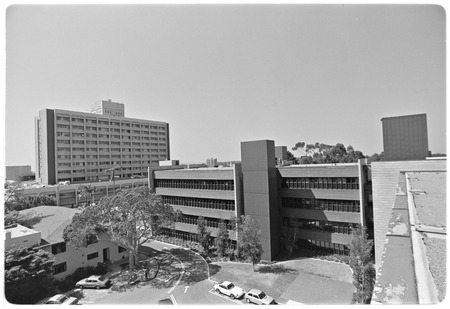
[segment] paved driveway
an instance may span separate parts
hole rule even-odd
[[[288,299],[307,304],[316,304],[320,305],[333,304],[350,304],[353,296],[354,288],[352,281],[352,273],[350,267],[346,264],[315,259],[301,259],[283,262],[281,264],[286,265],[299,271],[298,276],[285,291],[280,297],[284,299]]]
[[[352,299],[354,288],[353,284],[311,274],[305,273],[300,273],[297,277],[281,296],[284,299],[289,299],[305,304],[328,305],[326,304],[339,305],[350,304]]]

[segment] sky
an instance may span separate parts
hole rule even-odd
[[[126,117],[169,122],[171,157],[187,163],[203,162],[212,157],[222,161],[240,160],[240,142],[267,139],[274,140],[277,146],[287,146],[289,151],[297,142],[351,145],[366,155],[383,152],[381,117],[427,113],[429,149],[434,153],[446,153],[446,92],[445,9],[437,5],[308,5],[304,4],[190,5],[152,5],[49,6],[13,5],[6,10],[6,52],[5,165],[35,165],[34,117],[44,108],[89,112],[90,106],[101,98],[124,103]]]

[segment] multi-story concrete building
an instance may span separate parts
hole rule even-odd
[[[417,114],[415,115],[409,115],[393,117],[386,117],[381,119],[382,123],[383,135],[384,161],[424,160],[429,155],[427,129],[427,121],[426,114]]]
[[[371,190],[368,167],[363,159],[357,163],[306,165],[297,165],[277,168],[281,179],[280,197],[281,201],[281,212],[284,223],[290,226],[297,226],[300,230],[299,236],[305,249],[325,253],[347,254],[348,250],[347,246],[351,241],[351,230],[359,224],[365,226],[372,227],[372,204],[370,200]]]
[[[196,240],[198,216],[206,218],[212,237],[216,235],[219,221],[242,215],[248,215],[257,220],[261,228],[261,240],[264,252],[262,258],[266,260],[273,260],[281,251],[281,230],[283,225],[298,225],[300,229],[299,238],[305,249],[317,252],[347,254],[345,245],[349,244],[351,228],[357,224],[367,225],[372,222],[370,179],[368,167],[363,160],[353,164],[301,165],[284,167],[276,165],[274,141],[262,140],[241,143],[241,164],[236,164],[232,167],[185,169],[179,166],[152,168],[149,177],[150,187],[168,203],[185,215],[173,228],[170,235],[190,240]],[[234,240],[235,235],[230,233]]]
[[[164,203],[170,204],[174,209],[182,212],[184,216],[176,222],[175,227],[167,233],[172,236],[189,240],[196,240],[197,230],[197,220],[201,215],[205,219],[213,237],[217,235],[219,221],[223,219],[231,231],[232,228],[229,222],[231,218],[239,216],[243,214],[243,206],[241,165],[237,164],[232,167],[202,168],[197,168],[193,169],[180,166],[164,166],[157,168],[150,168],[149,177],[149,187],[154,190],[156,194],[161,195]],[[232,240],[237,239],[233,233],[230,235]]]
[[[147,167],[153,164],[157,164],[159,160],[170,160],[169,124],[164,122],[138,119],[124,117],[124,104],[107,101],[101,101],[98,108],[94,108],[95,113],[85,113],[73,111],[54,109],[45,109],[39,112],[39,116],[35,118],[36,162],[36,179],[45,184],[54,184],[59,182],[68,181],[75,183],[103,181],[110,179],[109,169],[115,168],[115,178],[131,178],[135,176],[147,176]]]

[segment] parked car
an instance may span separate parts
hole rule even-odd
[[[255,289],[251,289],[250,291],[246,293],[245,298],[245,299],[248,303],[252,303],[260,305],[273,305],[277,304],[273,297],[266,295],[263,291]]]
[[[110,279],[104,276],[100,276],[92,275],[91,277],[85,278],[81,280],[76,283],[76,287],[80,288],[84,288],[88,287],[97,288],[97,289],[107,287],[110,283]]]
[[[76,304],[78,301],[78,299],[74,297],[70,297],[64,294],[57,294],[55,295],[43,303],[46,304],[56,304],[69,305]]]
[[[232,283],[228,281],[224,281],[223,283],[217,284],[214,285],[214,290],[219,293],[226,295],[232,298],[239,298],[243,296],[244,292],[241,288],[236,286]]]

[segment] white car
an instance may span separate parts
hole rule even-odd
[[[98,288],[106,287],[110,284],[110,280],[107,277],[103,276],[99,276],[93,275],[89,277],[81,280],[76,283],[76,287],[79,288],[83,288],[90,287],[100,289]]]
[[[78,299],[74,297],[70,297],[63,294],[57,294],[55,295],[43,303],[46,304],[54,304],[69,305],[76,304],[78,301]]]
[[[232,283],[228,281],[224,281],[223,283],[217,284],[214,285],[214,290],[219,293],[226,295],[232,298],[239,298],[243,296],[244,292],[241,288],[236,286]]]
[[[266,295],[263,291],[255,289],[251,289],[250,291],[246,293],[245,298],[245,299],[248,303],[252,303],[260,305],[270,305],[277,304],[274,299],[273,297]]]

